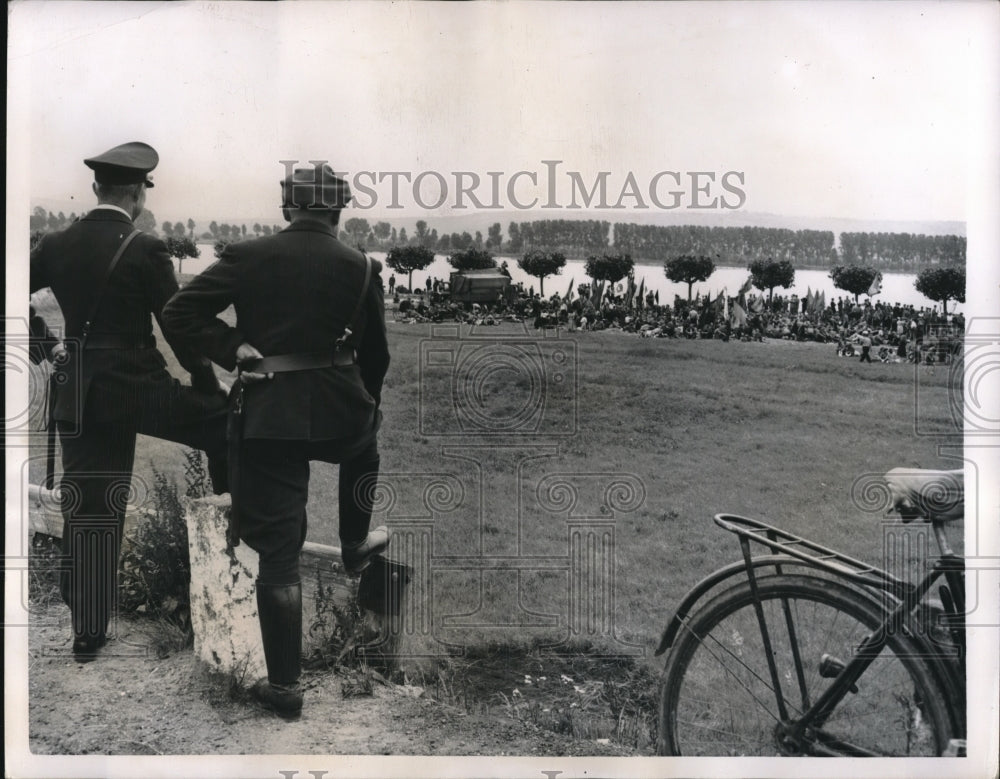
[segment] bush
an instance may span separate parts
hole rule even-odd
[[[34,607],[44,608],[52,603],[61,602],[60,587],[60,568],[62,561],[61,543],[59,539],[40,533],[35,533],[31,540],[29,560],[29,603]]]
[[[339,606],[336,601],[336,587],[331,583],[325,583],[322,572],[317,568],[316,577],[315,616],[308,629],[309,645],[305,653],[305,666],[316,668],[331,668],[341,666],[346,660],[348,664],[357,662],[357,655],[353,650],[358,646],[363,629],[363,617],[357,598],[352,598],[346,606]]]
[[[153,511],[145,518],[123,540],[119,581],[119,612],[161,619],[190,633],[190,568],[187,529],[176,483],[154,467]],[[188,450],[185,454],[186,496],[199,497],[208,494],[210,488],[200,451]]]

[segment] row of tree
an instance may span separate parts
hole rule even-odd
[[[136,220],[136,226],[145,232],[160,236],[166,239],[173,237],[178,239],[186,237],[193,241],[202,240],[206,241],[222,239],[230,240],[250,237],[251,231],[254,236],[269,235],[282,229],[280,225],[253,224],[249,231],[246,224],[220,224],[215,221],[210,222],[207,230],[196,236],[195,232],[197,225],[193,218],[189,218],[186,223],[165,221],[159,224],[151,211],[144,209]],[[29,217],[29,225],[31,233],[45,233],[64,229],[78,219],[78,215],[74,212],[67,215],[61,211],[57,213],[36,206]]]
[[[736,265],[749,260],[767,259],[784,260],[805,266],[825,266],[837,260],[833,231],[801,230],[747,226],[740,227],[680,226],[659,226],[616,223],[614,227],[614,246],[618,249],[644,259],[667,260],[686,255],[703,255],[716,258],[721,264]]]
[[[942,303],[945,315],[949,299],[964,303],[966,282],[964,266],[954,265],[936,268],[928,268],[918,274],[914,284],[916,290],[931,300]],[[870,298],[881,291],[881,271],[870,265],[852,265],[835,265],[830,271],[829,275],[835,287],[853,295],[856,303],[860,295],[867,294]],[[767,291],[769,303],[776,287],[788,288],[794,283],[795,269],[787,260],[768,259],[751,261],[748,265],[751,285],[762,291]],[[688,298],[690,301],[693,282],[705,282],[715,271],[715,265],[709,257],[685,255],[664,263],[665,274],[671,281],[688,284]]]
[[[832,267],[839,264],[870,265],[881,270],[906,270],[929,265],[964,265],[966,257],[966,238],[954,235],[940,236],[903,233],[841,233],[839,251],[833,231],[760,227],[660,226],[590,220],[551,219],[509,223],[505,240],[500,223],[491,225],[485,238],[480,231],[440,235],[423,220],[417,222],[415,234],[409,236],[404,228],[398,232],[386,222],[378,222],[373,226],[364,218],[352,218],[345,222],[343,232],[350,243],[370,249],[388,249],[396,246],[417,245],[442,253],[474,248],[516,254],[531,250],[562,253],[571,256],[586,256],[609,249],[609,230],[615,251],[644,260],[666,261],[681,256],[708,256],[725,265],[737,265],[756,260],[786,261],[801,267]]]
[[[863,264],[886,270],[903,270],[922,265],[945,265],[964,264],[966,256],[966,237],[950,235],[926,235],[922,234],[854,232],[840,234],[840,256],[842,261],[852,264]]]
[[[418,246],[444,254],[472,249],[514,254],[530,251],[553,252],[570,256],[586,256],[609,249],[609,230],[616,252],[645,260],[667,261],[684,256],[706,256],[723,265],[737,265],[758,260],[786,261],[799,267],[869,266],[881,270],[911,270],[917,267],[965,265],[967,240],[961,236],[900,233],[845,232],[839,235],[839,251],[832,231],[802,230],[760,227],[657,226],[590,220],[551,219],[509,223],[506,239],[499,221],[489,226],[485,237],[481,231],[441,234],[424,220],[418,220],[413,235],[382,220],[373,224],[363,217],[350,217],[341,226],[340,237],[344,242],[370,250],[388,250],[394,247]],[[186,236],[192,240],[230,241],[270,235],[282,226],[256,223],[251,226],[211,222],[207,231],[195,237],[196,222],[189,218],[186,223],[164,221],[158,228],[165,238]],[[76,219],[76,214],[53,213],[37,206],[29,217],[32,232],[63,229]],[[143,231],[158,233],[154,214],[145,209],[136,223]]]
[[[32,235],[41,235],[45,233],[64,229],[77,220],[79,217],[74,211],[68,215],[61,211],[57,214],[40,207],[35,207],[29,218],[29,228]],[[155,217],[148,209],[144,209],[135,220],[136,227],[145,232],[157,234],[157,226]]]
[[[949,300],[965,301],[965,271],[960,265],[925,269],[916,279],[915,288],[928,299],[943,303],[945,314]],[[770,302],[775,288],[789,288],[794,284],[795,268],[789,260],[770,258],[751,259],[747,266],[750,276],[741,294],[752,286],[767,293]],[[835,287],[854,295],[856,303],[860,294],[875,295],[881,288],[881,272],[872,266],[838,265],[831,269],[830,275]],[[667,278],[676,283],[687,283],[689,301],[694,283],[707,281],[717,268],[713,260],[703,255],[681,255],[665,262],[663,268]],[[605,254],[588,256],[584,271],[594,282],[602,281],[612,284],[634,276],[634,261],[630,254]],[[430,267],[436,257],[435,252],[426,246],[392,247],[387,255],[386,264],[395,271],[408,274],[408,289],[412,291],[412,272]],[[559,274],[567,261],[563,253],[533,249],[524,253],[517,261],[520,268],[529,275],[540,280],[540,294],[544,296],[544,279]],[[457,271],[497,267],[496,260],[489,251],[473,247],[448,256],[449,264]]]

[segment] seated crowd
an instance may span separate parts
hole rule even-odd
[[[748,295],[741,300],[732,297],[727,301],[698,296],[690,302],[676,295],[672,304],[660,305],[658,293],[649,292],[640,300],[628,301],[624,295],[610,289],[597,306],[586,291],[568,301],[558,293],[546,299],[520,284],[511,285],[506,296],[499,295],[494,303],[462,303],[450,299],[446,281],[409,295],[400,295],[398,288],[392,293],[391,314],[396,322],[456,322],[479,325],[494,325],[504,322],[530,322],[536,328],[558,327],[574,331],[616,330],[650,338],[718,339],[728,341],[794,340],[836,344],[838,355],[850,356],[860,351],[859,342],[870,339],[872,356],[884,362],[947,362],[960,344],[965,323],[961,314],[945,316],[940,310],[908,305],[866,301],[860,304],[843,297],[818,310],[807,311],[807,299],[774,295],[769,304],[762,296]]]

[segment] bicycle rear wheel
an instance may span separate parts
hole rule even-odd
[[[850,660],[861,642],[883,622],[884,612],[873,600],[837,582],[805,575],[772,575],[758,579],[758,589],[778,674],[780,692],[774,688],[751,589],[747,581],[719,594],[690,618],[671,649],[662,682],[659,718],[658,753],[672,755],[867,754],[913,756],[942,754],[953,734],[954,717],[935,671],[918,642],[905,635],[895,635],[819,729],[789,739],[790,727],[830,684],[842,665]],[[779,693],[786,706],[787,719],[782,722],[778,704]]]

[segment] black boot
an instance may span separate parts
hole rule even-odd
[[[385,552],[391,539],[388,530],[385,526],[379,526],[373,530],[361,541],[355,544],[342,543],[342,559],[345,570],[351,575],[358,575],[368,567],[374,557]]]
[[[302,613],[301,584],[285,585],[271,585],[258,582],[256,587],[258,609],[262,640],[268,674],[268,679],[257,682],[250,691],[254,696],[284,719],[293,720],[300,716],[303,702],[299,681],[301,665]]]
[[[349,461],[341,464],[339,491],[339,533],[344,567],[349,574],[357,575],[367,568],[373,557],[384,552],[388,546],[390,537],[386,526],[381,526],[369,532],[373,505],[373,497],[380,468],[380,458],[376,457],[361,461]]]

